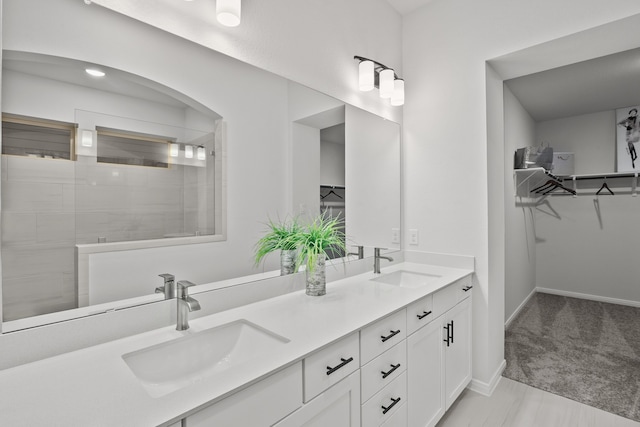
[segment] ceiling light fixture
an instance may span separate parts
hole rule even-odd
[[[88,68],[84,71],[88,74],[95,77],[103,77],[106,75],[105,72],[101,71],[97,69]]]
[[[241,0],[216,0],[216,15],[218,22],[225,26],[231,27],[235,27],[239,25],[241,20]]]
[[[359,87],[361,91],[371,91],[374,87],[379,88],[379,94],[382,99],[390,99],[391,106],[400,106],[404,104],[404,80],[397,75],[394,70],[376,61],[359,56],[354,56],[354,59],[360,61],[359,66]]]

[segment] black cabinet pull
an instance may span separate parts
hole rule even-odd
[[[454,341],[454,322],[452,319],[451,324],[451,342],[453,345]]]
[[[442,340],[445,342],[446,342],[448,348],[450,345],[450,325],[447,323],[446,327],[444,327],[442,328],[447,330],[446,339]]]
[[[381,341],[384,342],[393,337],[401,332],[400,330],[396,330],[396,331],[391,330],[390,333],[391,331],[390,335],[386,336],[381,336]]]
[[[401,399],[399,396],[397,399],[395,399],[391,398],[392,402],[388,407],[382,406],[383,411],[381,412],[384,414],[385,414],[395,406]]]
[[[353,361],[353,357],[351,357],[347,359],[342,358],[340,359],[342,363],[332,368],[332,367],[327,366],[327,373],[325,374],[329,375],[333,373],[339,369],[343,367],[347,364]]]
[[[394,372],[397,369],[402,365],[399,363],[395,365],[391,364],[391,366],[392,368],[388,371],[387,372],[381,371],[382,377],[384,379]]]
[[[418,314],[416,315],[419,320],[421,320],[425,317],[432,313],[432,311],[428,311],[428,312],[423,311],[423,314]]]
[[[463,291],[467,292],[468,291],[474,287],[472,286],[468,286],[464,288],[463,287]]]

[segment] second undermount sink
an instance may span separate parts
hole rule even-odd
[[[414,288],[427,285],[443,276],[433,274],[413,272],[403,270],[399,270],[390,273],[384,274],[371,280],[373,281],[402,287]]]
[[[276,350],[282,345],[289,343],[288,339],[243,319],[182,337],[123,355],[123,359],[150,395],[155,398],[163,396],[209,376],[236,368],[269,352]]]

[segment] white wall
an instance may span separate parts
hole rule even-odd
[[[174,0],[94,0],[94,5],[101,5],[178,35],[325,93],[350,104],[398,122],[402,119],[402,109],[381,101],[376,91],[362,92],[357,90],[357,62],[353,59],[354,55],[368,57],[394,68],[402,77],[402,18],[386,0],[307,0],[303,1],[277,0],[243,2],[241,26],[229,29],[215,22],[215,2],[207,1],[189,2],[181,6]],[[185,10],[196,10],[190,19],[186,15]]]
[[[611,172],[615,171],[616,147],[616,131],[615,110],[540,122],[536,126],[536,141],[548,143],[557,152],[574,152],[574,174],[594,174]]]
[[[504,140],[505,162],[504,166],[505,182],[505,234],[506,238],[505,281],[505,321],[508,321],[535,288],[536,284],[535,270],[536,266],[536,240],[534,224],[535,207],[529,198],[515,198],[515,188],[513,176],[513,154],[517,148],[536,145],[536,123],[522,106],[509,89],[505,85],[504,92]]]
[[[330,142],[321,140],[320,153],[320,162],[321,166],[320,171],[320,182],[322,185],[341,186],[345,186],[345,144]]]
[[[472,255],[476,257],[477,286],[474,291],[473,318],[474,329],[473,374],[475,383],[484,386],[493,380],[503,360],[504,283],[490,282],[490,257],[504,257],[504,253],[491,246],[489,235],[490,215],[501,215],[504,211],[499,202],[495,212],[489,201],[489,192],[504,192],[504,176],[489,175],[488,156],[504,156],[504,147],[498,148],[488,142],[487,114],[503,114],[487,109],[487,77],[485,62],[495,57],[567,35],[640,12],[640,4],[631,0],[585,0],[515,2],[508,0],[436,0],[404,18],[403,39],[403,66],[407,92],[404,110],[404,195],[405,229],[419,228],[422,238],[418,250]],[[604,38],[600,38],[593,46],[601,47]]]
[[[561,292],[636,305],[640,305],[640,288],[637,281],[640,276],[640,265],[637,261],[637,220],[640,215],[640,198],[629,195],[631,179],[612,179],[608,183],[617,195],[603,195],[598,197],[593,194],[602,185],[602,180],[579,181],[579,185],[593,187],[581,190],[588,193],[576,197],[550,197],[549,203],[559,217],[546,214],[549,210],[536,212],[536,236],[538,240],[536,247],[536,286],[555,292]],[[558,151],[573,151],[575,155],[575,170],[579,174],[615,172],[616,123],[615,110],[537,123],[537,138],[547,141]]]
[[[382,120],[376,115],[348,105],[345,112],[345,162],[349,165],[346,170],[345,181],[347,192],[346,203],[346,234],[349,244],[392,249],[400,249],[400,242],[392,241],[392,229],[400,229],[400,174],[397,166],[400,162],[400,129],[396,123]]]
[[[292,175],[296,178],[292,180],[293,193],[292,191],[293,203],[293,208],[296,213],[309,218],[316,216],[320,211],[319,193],[320,179],[320,129],[296,123],[292,123]]]

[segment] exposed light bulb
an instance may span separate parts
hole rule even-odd
[[[241,16],[241,0],[216,0],[216,15],[218,22],[222,24],[229,27],[235,27],[240,24]]]
[[[373,61],[368,60],[360,61],[359,68],[359,89],[362,91],[371,91],[374,87],[374,65]]]
[[[81,133],[81,145],[84,147],[92,147],[93,145],[93,132],[89,130],[82,130]]]
[[[177,143],[171,143],[169,147],[169,155],[172,157],[178,157],[179,153],[179,144]]]
[[[385,69],[380,72],[379,77],[379,92],[381,98],[391,98],[394,88],[394,69]]]
[[[405,96],[404,91],[404,80],[400,79],[396,79],[394,82],[394,89],[391,98],[390,102],[392,106],[400,106],[404,104],[404,100]]]
[[[202,146],[201,146],[197,148],[197,156],[198,160],[204,160],[206,159],[206,155],[205,148]]]
[[[186,145],[185,148],[185,158],[191,159],[192,157],[193,159],[193,146],[189,145]]]

